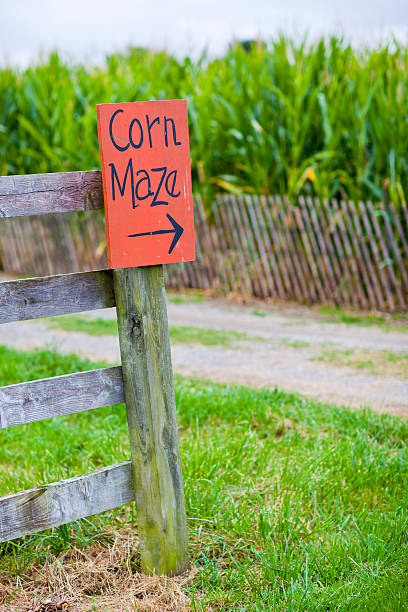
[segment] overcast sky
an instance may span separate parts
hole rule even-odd
[[[166,0],[13,0],[0,0],[0,62],[23,65],[38,57],[39,53],[57,49],[74,60],[99,61],[105,54],[122,49],[129,45],[165,48],[178,54],[191,53],[196,55],[206,46],[213,55],[222,52],[228,42],[234,38],[272,37],[280,31],[294,35],[309,32],[311,38],[322,34],[341,33],[352,42],[373,44],[394,35],[404,43],[408,43],[408,0]]]

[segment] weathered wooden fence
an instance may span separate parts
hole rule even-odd
[[[204,207],[198,196],[195,203],[197,258],[195,262],[167,266],[167,286],[178,289],[193,288],[240,295],[298,301],[310,304],[319,303],[392,312],[408,310],[408,212],[405,204],[397,211],[393,205],[331,201],[300,197],[295,203],[276,196],[225,196],[218,197],[210,206]],[[104,248],[104,223],[100,212],[89,211],[78,214],[57,215],[53,218],[33,216],[11,220],[3,219],[0,224],[0,249],[4,270],[17,274],[52,274],[96,269],[107,266]],[[100,180],[99,172],[89,173],[96,186]]]
[[[162,266],[114,270],[103,270],[11,281],[0,283],[0,323],[65,314],[116,306],[122,366],[106,368],[0,387],[0,429],[119,403],[126,401],[131,459],[81,476],[23,491],[0,498],[0,542],[5,541],[117,507],[134,499],[136,506],[144,572],[178,573],[186,569],[187,560],[184,497],[179,448]],[[6,177],[0,177],[0,217],[22,217],[33,213],[56,213],[101,208],[103,203],[100,181],[95,181],[92,173],[75,173]],[[35,254],[40,244],[49,266],[54,265],[53,258],[58,252],[59,239],[54,236],[54,251],[47,251],[50,228],[61,227],[61,219],[55,224],[37,220],[29,224],[30,232],[25,236],[16,234],[13,243],[28,258],[30,246]],[[76,256],[75,246],[65,244],[72,257]],[[20,226],[16,223],[12,225],[14,232]]]

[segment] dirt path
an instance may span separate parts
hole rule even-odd
[[[408,333],[401,331],[387,331],[377,328],[321,321],[312,310],[301,307],[262,307],[264,316],[254,316],[254,306],[246,307],[217,300],[206,299],[200,302],[168,303],[169,324],[243,332],[251,336],[259,336],[263,341],[242,341],[231,347],[176,344],[171,347],[174,371],[187,375],[194,375],[222,382],[236,382],[253,386],[278,387],[283,390],[294,391],[325,401],[357,407],[370,406],[375,410],[408,416],[408,380],[401,377],[369,373],[364,370],[330,364],[315,360],[323,348],[348,349],[388,350],[396,352],[408,352]],[[50,328],[44,320],[4,325],[0,330],[0,343],[23,349],[52,346],[63,352],[75,352],[87,357],[112,363],[119,362],[119,349],[117,339],[111,336],[96,337],[74,332],[65,332]],[[115,310],[94,312],[84,316],[115,317]]]

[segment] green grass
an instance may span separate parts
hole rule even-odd
[[[0,174],[17,174],[96,169],[100,167],[97,137],[95,104],[142,100],[184,98],[188,99],[192,174],[195,189],[209,199],[215,191],[287,194],[291,199],[302,194],[358,200],[382,200],[386,190],[389,199],[397,204],[408,199],[408,160],[406,156],[408,99],[408,48],[394,40],[374,48],[353,48],[340,37],[314,41],[297,41],[281,36],[265,44],[253,45],[248,52],[239,45],[232,45],[223,57],[177,58],[166,53],[137,48],[111,55],[98,66],[72,64],[64,61],[55,53],[22,70],[5,67],[0,70]]]
[[[255,310],[251,311],[251,314],[258,317],[266,317],[266,313],[264,311],[258,310]]]
[[[169,325],[170,341],[174,343],[195,344],[200,344],[206,346],[218,346],[231,347],[238,343],[248,341],[253,341],[262,342],[264,338],[257,336],[253,336],[244,332],[239,332],[231,330],[219,330],[207,328],[202,328],[190,326],[179,326]]]
[[[177,376],[175,382],[192,561],[200,570],[192,585],[184,587],[191,596],[196,610],[275,611],[334,610],[339,611],[404,610],[408,609],[408,502],[406,492],[408,477],[408,423],[402,419],[365,410],[357,411],[320,404],[292,394],[187,379]],[[117,406],[0,431],[1,494],[75,475],[129,457],[124,406]],[[130,505],[124,509],[0,546],[0,573],[24,576],[33,562],[40,565],[54,555],[71,547],[84,548],[96,537],[105,542],[111,530],[122,524],[132,524],[133,518]],[[0,347],[0,381],[1,385],[95,367],[91,362],[46,351],[26,353]]]
[[[171,294],[168,298],[169,302],[174,303],[199,303],[203,301],[204,297],[202,293],[194,292],[186,292],[174,295],[176,294]]]
[[[408,378],[408,353],[398,352],[387,350],[359,349],[337,349],[332,348],[323,350],[316,359],[323,362],[359,369],[366,370],[373,374],[383,376],[387,375]]]
[[[199,344],[207,346],[224,346],[229,347],[238,342],[247,341],[263,341],[262,337],[249,335],[244,332],[239,332],[232,330],[220,330],[190,326],[169,325],[169,331],[170,339],[172,343]],[[49,326],[71,332],[79,332],[91,335],[117,335],[118,332],[116,319],[90,318],[73,315],[49,318]]]
[[[361,326],[373,327],[379,327],[387,331],[408,331],[408,317],[407,313],[395,313],[383,315],[368,313],[360,313],[353,311],[349,311],[339,308],[335,308],[327,306],[319,306],[319,313],[325,316],[324,322],[339,322]]]
[[[284,339],[280,341],[280,344],[290,347],[295,348],[305,348],[310,347],[310,343],[306,341]]]
[[[84,333],[93,336],[106,335],[118,335],[118,329],[116,318],[112,319],[83,317],[76,315],[67,315],[65,316],[51,317],[45,320],[50,327],[63,330],[63,331]]]

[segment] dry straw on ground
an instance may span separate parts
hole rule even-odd
[[[198,572],[194,566],[183,575],[173,578],[156,576],[148,577],[136,571],[138,540],[126,531],[117,532],[110,546],[96,543],[82,551],[75,547],[55,558],[48,557],[44,566],[32,566],[28,574],[12,579],[6,576],[0,577],[0,612],[108,612],[153,611],[168,612],[172,611],[183,612],[190,610],[190,599],[183,590],[183,586],[190,582]]]

